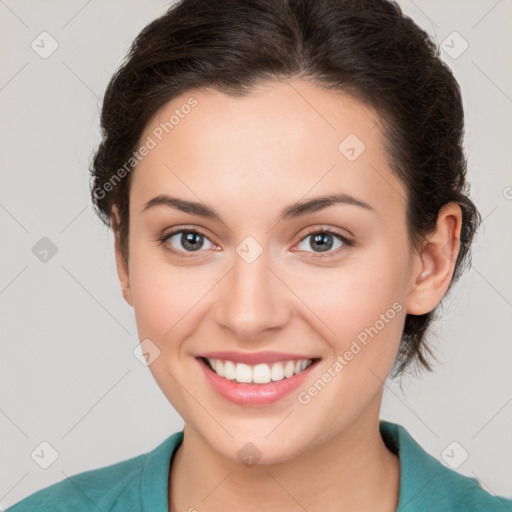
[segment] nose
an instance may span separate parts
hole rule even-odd
[[[233,267],[224,280],[223,285],[219,290],[216,311],[216,318],[218,325],[229,331],[235,339],[250,341],[255,341],[263,337],[270,332],[277,331],[288,323],[292,309],[291,299],[293,295],[283,282],[283,278],[269,266],[265,251],[254,261],[249,263],[237,255],[235,259]]]

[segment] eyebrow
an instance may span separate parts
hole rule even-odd
[[[333,205],[338,204],[350,205],[359,207],[371,212],[376,213],[373,207],[367,203],[348,194],[343,193],[328,195],[317,197],[303,201],[299,201],[288,206],[280,213],[280,220],[288,220],[300,217],[326,208]],[[211,207],[203,203],[185,200],[183,199],[163,194],[155,197],[145,203],[142,212],[154,207],[163,205],[194,215],[223,222],[219,214]]]

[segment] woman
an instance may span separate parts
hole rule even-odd
[[[85,472],[34,494],[8,510],[214,511],[225,510],[491,511],[511,510],[512,500],[487,494],[476,481],[450,470],[426,453],[400,425],[379,420],[384,381],[415,367],[430,370],[425,334],[437,305],[463,271],[480,217],[468,194],[462,145],[463,113],[459,87],[426,34],[389,1],[307,0],[184,0],[140,32],[127,59],[107,88],[102,111],[103,138],[92,165],[92,199],[101,218],[113,228],[118,275],[125,300],[134,308],[143,355],[161,390],[186,423],[182,432],[175,433],[151,452],[107,467]]]

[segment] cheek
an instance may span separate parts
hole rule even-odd
[[[382,250],[373,252],[371,257],[354,259],[350,264],[324,273],[302,278],[301,283],[300,295],[308,298],[308,306],[318,315],[328,328],[324,331],[336,355],[347,355],[346,360],[358,360],[364,365],[376,364],[376,367],[386,367],[393,363],[400,341],[406,314],[405,305],[407,274],[406,270],[407,254],[382,248]]]
[[[178,264],[170,259],[161,248],[147,248],[142,245],[134,248],[131,261],[130,280],[133,306],[140,340],[148,338],[157,344],[162,352],[172,352],[176,354],[185,347],[180,341],[188,339],[202,324],[211,307],[212,299],[216,292],[219,279],[228,270],[212,264],[197,265]]]
[[[336,341],[337,348],[342,348],[346,345],[347,341],[357,337],[367,329],[375,325],[381,331],[384,327],[379,320],[383,320],[386,326],[400,319],[403,315],[404,308],[401,289],[390,279],[377,285],[373,282],[371,273],[367,272],[360,275],[355,273],[335,279],[326,280],[324,286],[319,287],[319,281],[316,281],[315,286],[308,287],[307,281],[301,291],[305,292],[308,299],[308,304],[311,308],[325,323]],[[400,332],[400,325],[396,330],[386,329],[387,333]]]
[[[180,267],[169,263],[166,259],[162,248],[145,248],[142,244],[138,248],[134,243],[130,264],[130,285],[137,326],[141,337],[154,338],[156,342],[171,334],[173,329],[193,306],[200,296],[201,291],[198,287],[199,272],[194,273],[192,267]]]

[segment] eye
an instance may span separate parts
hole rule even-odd
[[[201,252],[201,249],[209,249],[218,250],[217,246],[211,242],[207,236],[201,232],[195,229],[185,229],[181,229],[172,231],[161,236],[158,240],[164,247],[168,251],[182,257],[193,257],[195,253]],[[301,251],[310,252],[307,248],[312,248],[314,253],[328,253],[327,256],[335,255],[344,248],[352,247],[354,242],[342,234],[329,228],[318,227],[310,230],[297,246]],[[311,239],[308,244],[307,239]]]
[[[337,249],[341,249],[344,247],[350,247],[354,245],[354,242],[346,237],[342,234],[328,228],[316,228],[310,231],[301,241],[297,246],[300,250],[308,250],[308,247],[313,248],[313,252],[320,253],[324,253],[329,252],[329,256],[333,253],[335,254],[339,252]],[[307,247],[300,249],[300,244],[304,244]],[[337,240],[339,245],[334,244]],[[310,239],[309,243],[306,239]]]
[[[205,248],[205,242],[211,246],[206,249],[217,247],[202,233],[193,229],[182,229],[173,231],[162,236],[159,240],[164,246],[165,249],[173,253],[181,255],[180,253],[200,252],[201,249]],[[177,245],[179,249],[175,249]]]

